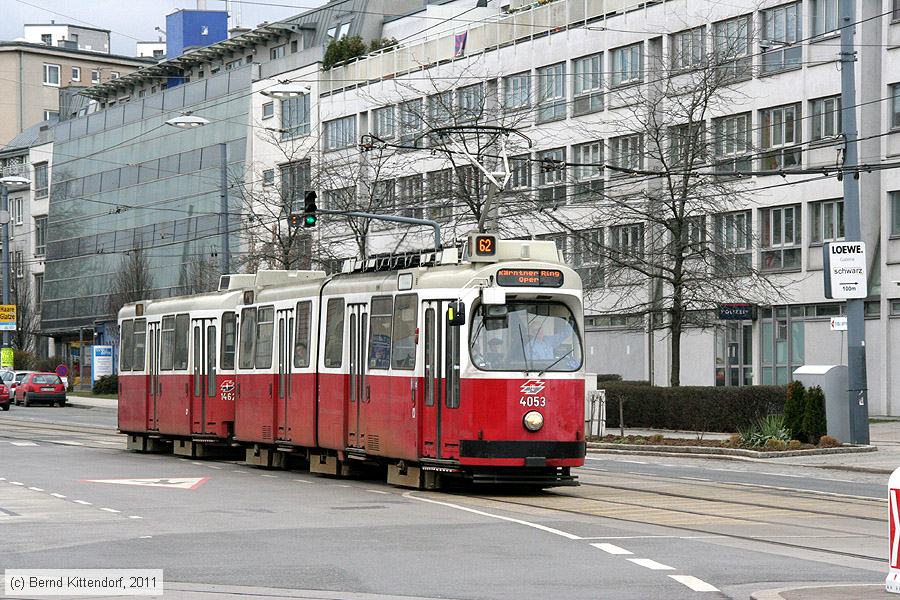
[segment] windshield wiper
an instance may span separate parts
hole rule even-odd
[[[566,353],[557,359],[551,364],[544,368],[539,372],[538,377],[542,377],[545,372],[553,367],[566,357],[570,355],[574,352],[574,347]]]
[[[523,331],[521,321],[518,324],[518,329],[523,351],[523,356],[525,360],[526,370],[531,372],[531,368],[527,350],[525,344]]]

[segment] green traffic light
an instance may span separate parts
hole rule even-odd
[[[313,215],[306,215],[305,218],[305,226],[312,226],[316,225],[317,217]]]

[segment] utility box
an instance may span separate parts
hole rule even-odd
[[[605,390],[597,390],[597,375],[594,373],[585,373],[585,436],[603,436],[605,433]]]
[[[822,388],[825,398],[825,405],[827,425],[827,434],[845,443],[849,442],[851,438],[850,417],[850,408],[848,398],[848,368],[844,365],[804,365],[795,370],[793,374],[793,379],[802,383],[807,388],[817,386]]]

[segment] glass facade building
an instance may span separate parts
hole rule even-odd
[[[219,219],[229,218],[231,252],[239,252],[240,186],[231,186],[227,215],[221,215],[221,144],[227,146],[228,182],[233,182],[243,174],[248,133],[252,64],[143,97],[110,99],[103,110],[61,122],[55,129],[41,329],[50,334],[68,332],[114,318],[109,300],[116,277],[129,253],[140,249],[148,260],[153,298],[172,296],[187,292],[191,264],[210,259],[217,265],[222,238]],[[211,121],[207,125],[186,130],[166,125],[166,121],[187,111]]]

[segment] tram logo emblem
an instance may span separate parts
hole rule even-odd
[[[220,384],[220,389],[222,400],[227,401],[234,401],[234,396],[235,384],[234,380],[225,380]]]
[[[900,489],[889,489],[889,495],[890,525],[889,529],[890,541],[890,551],[889,562],[892,569],[900,569]]]
[[[526,396],[533,396],[538,394],[545,389],[545,382],[539,379],[529,379],[520,386],[520,393]]]

